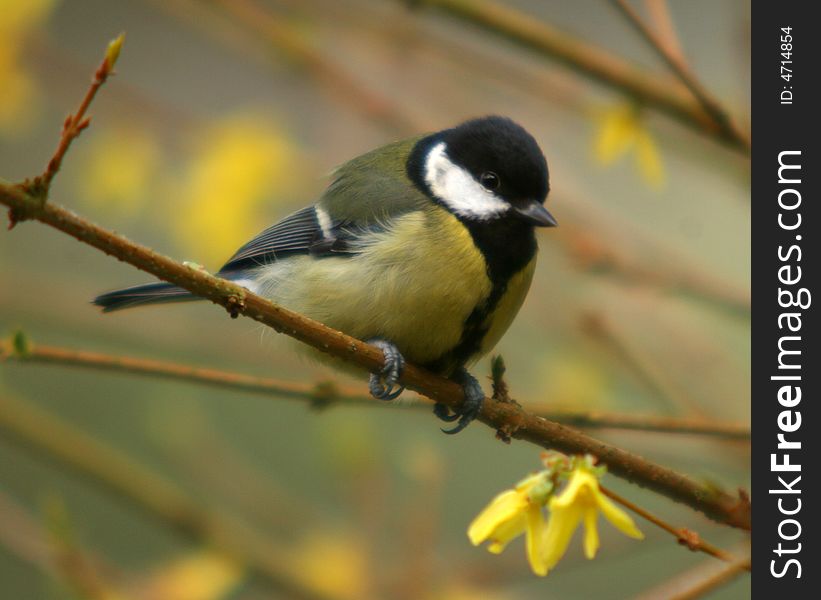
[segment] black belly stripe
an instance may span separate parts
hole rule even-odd
[[[488,276],[492,285],[490,294],[474,308],[465,321],[462,336],[456,346],[436,359],[424,365],[428,370],[449,375],[467,362],[480,351],[482,342],[489,329],[488,318],[496,308],[507,290],[511,277],[522,270],[533,258],[537,250],[537,245],[533,227],[520,220],[511,217],[483,224],[469,221],[463,221],[473,237],[474,243],[485,259]]]

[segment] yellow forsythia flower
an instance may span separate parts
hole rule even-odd
[[[593,559],[599,546],[597,520],[599,511],[618,529],[630,537],[643,540],[643,534],[638,530],[630,516],[612,502],[602,493],[596,475],[583,466],[579,466],[573,472],[567,485],[563,491],[549,500],[550,519],[541,543],[542,554],[541,561],[548,570],[555,566],[564,554],[575,530],[583,522],[585,527],[584,552],[588,559]]]
[[[652,187],[657,189],[663,186],[665,179],[664,168],[656,145],[650,132],[645,126],[639,108],[634,104],[623,104],[607,110],[598,115],[598,129],[594,142],[594,156],[601,165],[610,165],[631,151],[635,150],[635,163],[643,179]]]
[[[161,148],[155,136],[144,130],[130,127],[111,131],[94,132],[89,144],[83,149],[86,157],[83,161],[84,174],[77,181],[79,195],[82,199],[98,208],[123,215],[134,215],[152,199],[152,192],[161,174],[162,160]]]
[[[468,535],[474,546],[489,540],[488,550],[495,554],[501,553],[509,542],[523,533],[526,535],[527,556],[534,573],[544,575],[548,572],[538,545],[544,534],[544,524],[543,507],[553,487],[548,471],[541,471],[522,480],[515,488],[504,491],[495,497],[491,502],[474,520],[468,528]]]
[[[0,133],[17,134],[23,131],[32,123],[38,99],[36,82],[29,76],[22,64],[22,52],[26,36],[41,25],[47,18],[56,4],[55,0],[0,0]]]
[[[604,468],[593,467],[594,459],[590,456],[569,458],[551,451],[542,455],[546,469],[524,479],[516,486],[497,495],[469,526],[468,535],[474,546],[489,540],[488,551],[499,554],[513,538],[525,533],[528,562],[534,573],[543,577],[556,565],[564,554],[577,527],[583,522],[586,529],[584,544],[586,557],[593,558],[599,545],[596,521],[600,512],[623,533],[638,540],[644,538],[630,517],[607,498],[600,489],[598,479],[604,472]],[[569,479],[560,492],[556,492],[558,481]],[[550,510],[549,521],[544,518],[545,506]]]
[[[357,600],[370,597],[369,588],[370,575],[365,541],[356,535],[345,532],[314,531],[309,533],[291,549],[286,566],[290,567],[294,575],[306,589],[323,597],[333,597],[343,600]]]
[[[142,583],[141,589],[147,597],[169,600],[215,600],[226,597],[244,579],[244,569],[232,559],[212,550],[201,549],[171,561],[167,564],[159,567]]]
[[[240,113],[221,120],[201,133],[191,165],[187,170],[176,194],[176,204],[185,212],[174,219],[178,235],[187,251],[193,253],[197,260],[211,266],[224,259],[243,242],[266,227],[269,223],[265,218],[268,212],[264,207],[277,195],[281,195],[295,179],[295,149],[290,140],[265,117],[252,113]]]

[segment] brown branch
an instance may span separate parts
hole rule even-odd
[[[735,561],[726,567],[699,581],[694,582],[688,589],[682,590],[678,593],[670,597],[670,600],[694,600],[730,582],[745,571],[751,571],[751,560],[749,556]]]
[[[314,385],[255,376],[234,372],[193,366],[174,362],[117,355],[38,344],[33,344],[23,352],[14,351],[11,343],[0,342],[0,361],[13,360],[18,362],[68,366],[154,377],[211,386],[243,392],[263,394],[308,401],[319,408],[338,402],[348,404],[364,404],[388,406],[388,403],[378,402],[372,397],[332,382],[320,382]]]
[[[650,16],[652,23],[659,35],[659,40],[663,43],[665,50],[683,61],[684,55],[668,5],[667,0],[645,0],[644,4]]]
[[[674,536],[679,544],[695,552],[702,552],[727,562],[732,562],[736,560],[733,555],[703,540],[698,533],[686,528],[677,528],[652,513],[630,501],[602,485],[601,490],[608,497],[660,528]]]
[[[699,435],[710,436],[732,440],[750,440],[751,434],[749,426],[738,423],[726,423],[714,422],[699,418],[692,419],[651,415],[630,415],[592,411],[584,413],[552,410],[537,404],[527,404],[528,409],[535,413],[573,427],[603,429],[624,429],[634,431]]]
[[[703,132],[735,149],[748,154],[750,150],[749,139],[735,127],[728,126],[725,121],[720,121],[699,102],[686,87],[677,82],[646,71],[616,56],[612,52],[580,40],[530,16],[509,7],[486,0],[410,0],[411,4],[436,8],[551,58],[558,60],[567,66],[599,82],[610,86],[647,105],[654,107],[685,124]]]
[[[720,565],[712,561],[708,562],[703,562],[692,568],[678,574],[671,579],[663,582],[637,595],[634,600],[691,600],[701,597],[723,585],[727,584],[739,575],[751,571],[751,563],[748,546],[738,549],[741,556],[730,563],[725,565]]]
[[[11,342],[0,342],[0,362],[7,361],[83,368],[155,377],[239,391],[309,401],[313,407],[323,409],[336,404],[427,409],[427,404],[412,403],[392,404],[378,401],[354,388],[343,387],[332,381],[322,381],[312,385],[172,362],[110,354],[39,344],[33,344],[21,352],[15,350]],[[558,411],[546,405],[527,404],[527,408],[536,415],[568,425],[583,428],[610,429],[710,436],[731,440],[750,440],[749,426],[732,423],[718,423],[704,420],[646,415],[632,415],[591,411],[587,412]],[[495,391],[493,397],[497,401],[500,395]]]
[[[87,111],[99,90],[112,73],[124,41],[124,33],[117,38],[111,41],[104,57],[93,77],[92,82],[78,108],[74,114],[68,116],[64,122],[59,143],[43,174],[34,181],[32,189],[37,191],[45,197],[50,187],[51,182],[61,167],[63,159],[71,144],[90,124],[90,117],[85,116]]]
[[[92,223],[68,210],[29,193],[24,185],[12,185],[0,182],[0,201],[11,209],[12,222],[36,220],[51,226],[127,263],[223,307],[234,317],[241,314],[309,345],[334,357],[356,365],[365,371],[376,372],[382,368],[385,359],[381,350],[271,302],[233,283],[178,262]],[[750,502],[746,495],[734,496],[577,431],[527,412],[516,402],[495,402],[487,398],[477,419],[493,428],[503,438],[512,437],[571,454],[591,454],[607,465],[610,472],[689,506],[720,522],[745,529],[751,528]],[[409,364],[405,368],[400,383],[457,411],[463,400],[461,385]]]
[[[15,441],[81,476],[139,509],[145,514],[162,522],[187,537],[218,546],[288,597],[316,600],[327,597],[305,589],[296,575],[288,570],[288,550],[274,544],[255,529],[238,521],[210,510],[194,501],[174,483],[162,477],[117,449],[95,439],[42,409],[4,394],[0,398],[0,427]]]
[[[729,113],[706,89],[699,81],[680,55],[676,55],[670,51],[664,41],[641,17],[626,0],[611,0],[612,4],[616,7],[670,68],[699,102],[705,111],[717,125],[724,136],[736,140],[748,152],[750,148],[750,140],[746,133],[741,130],[733,120]]]

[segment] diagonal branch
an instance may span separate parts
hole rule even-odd
[[[732,563],[736,560],[733,555],[705,541],[695,532],[686,528],[677,528],[647,510],[607,488],[602,486],[601,490],[603,494],[660,528],[674,536],[680,545],[687,547],[692,551],[702,552],[724,561]],[[745,569],[750,570],[749,564]]]
[[[12,224],[26,220],[40,221],[160,279],[177,285],[226,309],[232,317],[243,315],[292,337],[330,355],[371,372],[382,369],[384,357],[380,349],[275,304],[233,283],[192,267],[180,263],[89,221],[66,209],[30,192],[25,184],[16,185],[0,182],[0,203],[9,207]],[[571,454],[593,454],[614,474],[690,506],[719,522],[745,529],[751,529],[751,508],[747,495],[734,496],[575,430],[532,414],[515,402],[497,402],[486,398],[478,420],[493,428],[501,439],[515,438]],[[408,364],[400,381],[404,386],[457,410],[463,399],[461,385]]]
[[[731,139],[735,139],[749,150],[750,142],[747,134],[740,129],[734,121],[727,110],[710,94],[693,73],[681,56],[671,52],[664,40],[645,22],[634,8],[625,0],[611,0],[612,4],[616,7],[670,68],[699,102],[704,110],[719,127],[723,135]]]

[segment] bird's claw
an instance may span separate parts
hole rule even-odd
[[[461,431],[475,419],[481,410],[484,399],[484,393],[477,379],[468,373],[467,369],[461,368],[453,379],[462,385],[464,394],[464,400],[460,410],[451,414],[448,407],[441,403],[436,403],[434,407],[434,414],[440,419],[446,422],[459,421],[453,429],[441,429],[445,434],[455,434]]]
[[[384,359],[384,365],[379,373],[371,373],[369,377],[369,390],[372,396],[380,400],[388,401],[396,399],[404,390],[404,386],[397,384],[405,365],[405,359],[394,344],[382,339],[372,339],[367,342],[383,351]]]

